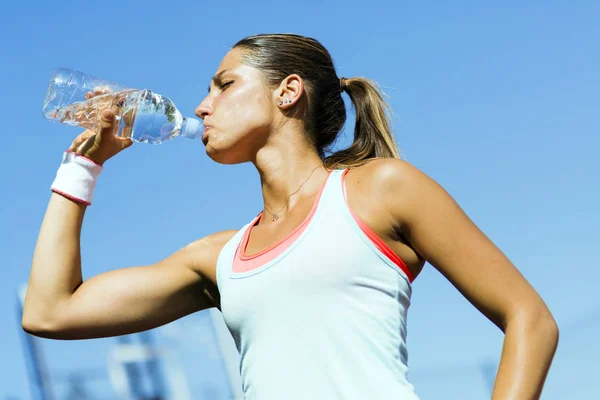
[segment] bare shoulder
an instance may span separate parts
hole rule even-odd
[[[433,179],[413,165],[403,160],[397,159],[382,159],[373,160],[349,172],[348,176],[354,186],[361,188],[360,192],[371,201],[376,201],[379,207],[384,210],[391,218],[395,226],[401,229],[404,235],[410,235],[410,226],[421,222],[423,215],[429,214],[432,209],[443,210],[460,208],[446,190]]]
[[[418,178],[419,175],[425,175],[420,170],[408,162],[404,160],[392,158],[375,158],[360,166],[352,169],[355,174],[370,178],[368,179],[379,181],[383,183],[395,182],[400,183],[407,180]]]
[[[221,248],[239,231],[235,230],[225,230],[223,231],[217,232],[197,240],[189,244],[187,247],[192,250],[217,250],[220,252]]]
[[[348,177],[355,181],[360,181],[362,185],[368,185],[372,193],[380,195],[388,194],[393,195],[414,193],[425,186],[437,186],[436,182],[410,163],[404,160],[388,158],[378,158],[372,160],[361,166],[353,169],[348,173]],[[396,201],[400,198],[396,197]]]
[[[204,237],[189,244],[179,251],[187,260],[186,265],[202,276],[207,278],[211,281],[216,284],[216,265],[221,251],[226,244],[238,231],[236,230],[224,230]]]

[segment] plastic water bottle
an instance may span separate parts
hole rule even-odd
[[[101,114],[104,109],[117,106],[119,111],[115,114],[119,127],[115,135],[131,138],[135,142],[159,144],[179,135],[190,138],[201,138],[203,130],[202,122],[194,118],[184,118],[171,100],[146,89],[142,90],[128,88],[118,84],[92,77],[80,72],[65,68],[60,68],[53,71],[49,84],[42,110],[43,116],[48,120],[97,131],[99,127]],[[101,90],[102,94],[89,98],[87,94],[96,90]]]

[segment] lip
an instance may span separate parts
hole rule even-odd
[[[201,139],[204,144],[206,144],[208,139],[208,131],[213,127],[211,126],[206,126],[205,124],[204,129]]]

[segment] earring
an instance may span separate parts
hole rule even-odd
[[[278,103],[278,105],[283,105],[283,101],[281,100],[279,100]]]

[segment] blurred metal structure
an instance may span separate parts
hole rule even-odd
[[[27,367],[31,394],[33,399],[38,400],[57,400],[58,398],[53,389],[53,384],[58,382],[66,385],[66,389],[65,400],[89,400],[96,398],[91,396],[86,388],[86,383],[95,380],[102,379],[102,373],[96,369],[80,370],[65,374],[50,374],[40,339],[28,334],[24,331],[20,329],[23,346],[23,350]],[[18,289],[17,296],[17,321],[20,326],[23,310],[23,306],[27,287],[24,285]]]
[[[149,332],[145,332],[138,335],[130,335],[118,337],[119,344],[112,348],[108,357],[108,372],[112,386],[116,392],[117,398],[124,400],[134,399],[155,400],[165,400],[169,398],[180,400],[190,400],[191,396],[188,389],[184,374],[177,362],[171,362],[163,371],[161,364],[168,360],[169,352],[155,345]],[[167,395],[166,383],[171,383],[171,396]]]
[[[25,360],[28,370],[28,380],[30,384],[30,390],[34,399],[45,400],[55,400],[51,391],[47,367],[41,350],[38,343],[34,337],[21,330],[21,335]],[[26,285],[20,287],[17,293],[17,315],[18,323],[20,326],[23,311],[23,307],[26,291]]]
[[[220,313],[216,310],[209,310],[182,323],[178,321],[158,329],[135,334],[100,340],[68,342],[43,339],[28,334],[20,328],[24,301],[27,288],[25,284],[17,290],[17,322],[21,333],[24,357],[27,363],[29,384],[33,400],[75,400],[108,399],[131,400],[188,400],[204,398],[242,399],[241,384],[239,376],[239,357]],[[214,378],[203,386],[196,381],[188,382],[186,371],[195,377],[199,362],[215,372]],[[187,355],[192,350],[199,351],[200,358],[192,356],[192,366]],[[201,335],[186,336],[194,326],[201,331]],[[64,358],[65,352],[74,353],[74,360]],[[77,346],[85,348],[81,355],[77,351]],[[203,349],[210,352],[208,356],[201,356]],[[183,359],[189,363],[184,367]],[[89,360],[90,355],[94,356],[94,360]],[[54,349],[54,354],[47,352]]]
[[[239,358],[230,334],[223,322],[222,315],[214,308],[157,329],[139,334],[91,341],[64,342],[41,339],[27,334],[20,329],[26,286],[22,286],[17,293],[17,322],[21,336],[31,394],[33,400],[189,400],[193,399],[228,400],[243,398],[239,373]],[[589,310],[561,327],[561,341],[543,398],[576,400],[581,399],[600,398],[600,387],[597,383],[595,366],[600,353],[599,341],[589,341],[589,337],[600,337],[600,307],[592,306]],[[417,392],[425,399],[440,391],[429,388],[445,387],[445,399],[488,398],[492,391],[499,361],[493,357],[485,357],[478,361],[416,368],[412,381],[416,384]],[[94,367],[86,363],[82,366],[72,365],[69,359],[60,372],[56,368],[65,351],[77,353],[78,342],[84,349],[83,354],[75,356],[84,360],[92,353],[84,353],[104,342],[106,347],[93,353],[101,357]],[[57,342],[62,342],[63,350],[53,353]],[[584,369],[572,367],[583,364],[590,367]]]

